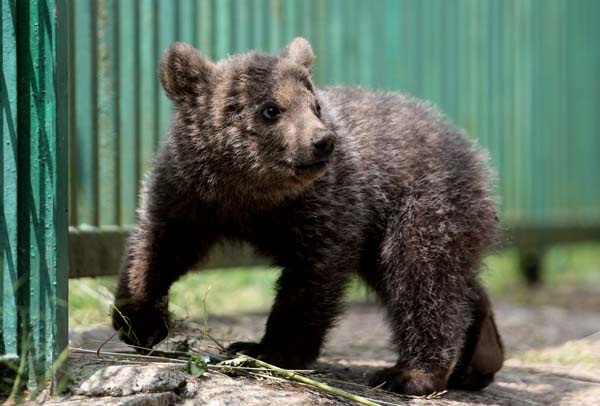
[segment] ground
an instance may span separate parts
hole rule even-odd
[[[518,405],[553,404],[569,405],[600,404],[600,315],[597,311],[600,299],[578,295],[568,300],[571,306],[557,306],[534,304],[516,304],[505,299],[495,299],[497,321],[508,352],[506,364],[493,384],[481,392],[450,391],[432,399],[412,399],[364,387],[367,375],[376,369],[393,364],[394,356],[388,343],[389,335],[380,310],[376,304],[353,304],[333,332],[318,362],[313,368],[318,372],[307,375],[314,379],[378,401],[383,404],[472,405],[485,404]],[[246,405],[346,404],[351,403],[300,384],[244,377],[233,377],[211,372],[197,379],[180,371],[182,366],[110,359],[106,355],[102,360],[95,354],[73,353],[68,362],[75,380],[70,385],[70,396],[48,399],[48,403],[79,404],[159,405],[180,402],[185,404]],[[209,316],[210,334],[224,344],[234,340],[255,340],[260,337],[267,313],[257,313],[232,316]],[[203,338],[204,322],[200,319],[188,319],[180,323],[178,333],[165,347],[173,348],[185,340],[190,350],[213,347],[211,340]],[[94,351],[113,333],[107,326],[72,331],[70,345],[74,348],[86,348]],[[113,339],[102,348],[103,353],[126,350],[125,346]]]
[[[411,399],[364,387],[370,371],[392,364],[395,357],[388,344],[388,333],[380,310],[362,286],[356,282],[349,291],[349,309],[332,334],[310,378],[377,400],[381,404],[472,405],[489,404],[516,405],[555,404],[587,405],[600,404],[600,243],[553,246],[544,257],[544,284],[534,290],[524,287],[520,273],[518,251],[509,249],[486,258],[483,275],[484,282],[492,296],[499,327],[507,348],[507,361],[494,383],[483,391],[474,393],[450,391],[433,399]],[[70,359],[58,369],[65,373],[61,383],[67,391],[60,397],[38,396],[36,400],[47,404],[138,405],[165,405],[175,403],[225,405],[314,405],[351,404],[338,398],[300,384],[207,372],[198,379],[183,372],[181,364],[151,362],[119,356],[109,356],[107,352],[129,350],[114,338],[102,348],[101,359],[94,352],[112,335],[108,314],[116,282],[116,277],[71,279],[69,285]],[[243,268],[189,273],[172,287],[170,308],[179,322],[177,334],[166,343],[167,348],[191,352],[216,351],[212,342],[203,336],[205,325],[203,319],[207,307],[211,335],[226,346],[230,341],[259,339],[273,298],[273,285],[279,270]],[[89,349],[87,354],[75,348]]]

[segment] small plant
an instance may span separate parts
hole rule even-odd
[[[208,363],[210,359],[207,355],[192,355],[188,361],[184,366],[183,371],[195,377],[201,377],[208,368],[207,362]]]

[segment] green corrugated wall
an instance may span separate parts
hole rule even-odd
[[[11,389],[10,381],[6,383],[7,359],[19,358],[23,363],[21,382],[35,383],[38,378],[57,377],[57,356],[67,345],[67,296],[68,270],[67,233],[68,229],[67,100],[67,22],[65,0],[35,0],[29,1],[1,0],[0,13],[2,20],[1,36],[0,119],[1,139],[0,154],[0,266],[2,273],[0,288],[0,393]]]
[[[435,102],[456,122],[489,149],[499,174],[498,190],[504,222],[510,226],[569,226],[600,224],[600,26],[600,2],[596,0],[396,0],[382,1],[337,0],[328,1],[284,0],[152,1],[81,0],[72,3],[74,40],[72,44],[71,225],[105,226],[133,223],[139,183],[168,124],[170,105],[156,79],[156,65],[162,53],[175,39],[190,42],[214,59],[251,49],[276,51],[297,35],[308,37],[316,52],[315,80],[317,84],[348,84],[404,91]]]

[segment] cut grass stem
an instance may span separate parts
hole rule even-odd
[[[237,359],[241,362],[247,362],[264,368],[284,378],[302,383],[321,390],[327,393],[346,399],[350,400],[363,405],[374,406],[379,406],[379,404],[371,400],[345,391],[306,377],[301,375],[294,371],[284,369],[254,358],[239,353]]]

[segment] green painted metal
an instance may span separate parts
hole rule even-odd
[[[17,134],[17,59],[16,36],[16,19],[15,0],[2,0],[0,14],[2,16],[1,63],[2,68],[0,101],[2,106],[2,111],[0,115],[2,136],[2,142],[0,146],[0,154],[2,161],[0,179],[0,263],[2,270],[2,277],[0,284],[2,295],[2,301],[0,345],[0,354],[10,354],[17,355],[18,351],[17,316],[17,293],[15,289],[18,285],[19,274],[17,268],[17,233],[18,221],[17,210],[18,176],[17,167],[18,163]]]
[[[140,144],[139,129],[140,121],[138,105],[139,95],[137,91],[139,85],[137,81],[138,77],[136,70],[139,64],[136,49],[136,40],[137,36],[136,25],[132,23],[137,12],[135,3],[131,1],[118,1],[118,16],[118,31],[117,40],[119,66],[117,79],[118,87],[118,109],[119,115],[118,124],[119,150],[123,152],[119,154],[120,158],[120,172],[117,177],[120,188],[120,216],[122,223],[131,224],[134,220],[137,193],[133,190],[137,187],[140,177]],[[70,224],[77,224],[75,221]],[[87,182],[91,182],[88,177]]]
[[[67,345],[67,283],[68,279],[67,234],[68,183],[67,178],[67,70],[66,63],[68,49],[67,8],[64,0],[36,0],[31,2],[2,0],[2,145],[0,154],[3,158],[1,180],[0,262],[2,266],[2,333],[0,337],[0,354],[15,354],[25,360],[30,384],[34,384],[43,378],[55,378],[57,372],[54,366],[59,354]]]
[[[190,42],[214,59],[255,48],[275,52],[299,34],[311,40],[317,56],[314,74],[317,84],[345,84],[404,91],[438,104],[455,122],[490,150],[492,161],[499,173],[497,189],[503,219],[509,227],[574,227],[592,224],[600,226],[600,136],[600,77],[600,26],[594,22],[600,11],[600,3],[595,0],[455,0],[382,0],[372,1],[350,0],[205,0],[195,1],[141,0],[122,2],[112,0],[72,2],[75,63],[71,66],[75,84],[72,112],[76,187],[72,187],[73,225],[126,226],[133,224],[139,183],[168,124],[170,106],[156,79],[157,60],[170,43],[180,39]]]

